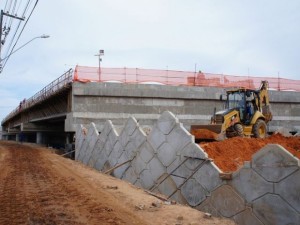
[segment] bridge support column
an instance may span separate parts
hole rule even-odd
[[[43,144],[43,133],[41,132],[37,132],[36,135],[36,144]]]

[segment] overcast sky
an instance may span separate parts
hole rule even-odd
[[[232,75],[243,75],[279,77],[300,80],[300,62],[300,0],[194,0],[52,0],[50,1],[39,1],[19,41],[20,46],[35,37],[44,34],[51,35],[49,39],[36,39],[12,55],[0,76],[0,121],[16,107],[22,99],[30,97],[70,68],[74,68],[76,64],[84,66],[98,66],[98,58],[94,56],[101,49],[105,50],[102,67],[124,67],[194,71],[196,65],[198,70],[210,73],[220,73]],[[0,6],[3,10],[5,1],[1,0]]]

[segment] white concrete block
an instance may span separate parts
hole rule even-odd
[[[166,167],[170,165],[176,158],[176,153],[173,147],[167,142],[165,142],[158,148],[157,153],[158,151],[157,155],[159,159],[163,164]]]
[[[181,192],[184,197],[191,206],[196,206],[200,204],[201,202],[205,200],[208,193],[195,179],[189,179],[181,188]]]
[[[162,133],[166,135],[170,133],[173,128],[174,128],[177,123],[179,123],[178,119],[176,118],[174,114],[168,111],[165,111],[159,118],[157,124],[158,127]]]
[[[252,158],[252,168],[266,180],[272,182],[278,182],[288,176],[299,168],[299,160],[296,158],[281,146],[273,144],[269,144],[254,154]]]
[[[268,194],[264,196],[260,198],[259,198],[253,202],[253,211],[256,216],[265,224],[279,225],[286,224],[300,224],[300,215],[278,195],[270,194]]]

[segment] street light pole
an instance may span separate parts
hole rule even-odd
[[[47,35],[40,35],[42,36],[35,37],[21,46],[17,49],[12,52],[7,56],[5,58],[1,59],[1,62],[8,58],[13,54],[28,44],[34,40],[40,38],[48,38],[51,36]]]
[[[99,57],[99,67],[98,71],[99,75],[99,83],[101,80],[101,64],[102,58],[100,57],[104,55],[104,50],[100,49],[102,50],[99,50],[99,54],[94,55]]]
[[[45,35],[38,36],[33,38],[18,48],[12,52],[7,56],[2,59],[0,57],[0,73],[1,73],[3,69],[2,64],[3,61],[6,60],[13,54],[19,50],[24,47],[31,42],[36,39],[41,38],[48,38],[51,36],[47,35],[43,34]]]

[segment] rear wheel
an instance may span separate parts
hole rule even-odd
[[[242,137],[244,136],[243,127],[241,124],[238,123],[234,125],[234,130],[235,128],[236,134],[237,136]]]
[[[261,120],[257,120],[253,127],[253,133],[255,138],[265,138],[267,133],[267,127],[265,121]]]

